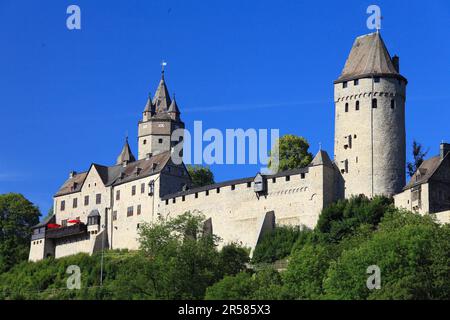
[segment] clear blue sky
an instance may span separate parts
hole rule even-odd
[[[450,35],[450,4],[449,0],[417,1],[234,1],[163,1],[98,1],[78,0],[40,1],[0,0],[0,193],[20,192],[38,205],[45,214],[52,202],[52,196],[67,177],[70,170],[85,171],[92,162],[108,165],[113,164],[123,144],[124,136],[128,130],[133,151],[137,154],[137,124],[149,93],[154,91],[160,78],[160,60],[168,61],[166,79],[171,93],[175,92],[186,126],[191,129],[194,120],[202,120],[204,128],[279,128],[282,135],[289,133],[305,136],[310,141],[312,153],[317,152],[319,142],[333,156],[333,81],[340,73],[355,37],[370,32],[366,27],[366,7],[377,3],[382,9],[382,35],[391,53],[400,55],[401,71],[408,79],[406,120],[408,151],[413,137],[430,149],[430,155],[437,154],[440,140],[450,141]],[[255,175],[258,166],[212,166],[217,181]],[[66,27],[66,8],[71,4],[79,5],[82,12],[82,31],[69,31]]]

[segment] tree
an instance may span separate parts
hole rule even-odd
[[[271,156],[269,162],[269,168],[275,171],[283,171],[291,169],[302,168],[308,166],[312,160],[312,154],[308,152],[309,144],[305,138],[293,135],[284,135],[277,141],[272,151],[271,152]],[[274,159],[276,156],[279,160],[278,168],[276,168],[276,162]]]
[[[398,211],[389,214],[384,218],[371,238],[348,250],[344,251],[338,260],[329,268],[324,285],[326,298],[339,299],[439,299],[446,300],[450,299],[450,257],[448,253],[450,249],[450,227],[446,225],[442,226],[433,221],[429,216],[422,216],[404,211]],[[368,289],[366,283],[369,276],[367,268],[375,264],[380,269],[380,289]]]
[[[219,257],[219,263],[222,267],[222,273],[225,275],[234,275],[242,271],[246,271],[246,265],[249,261],[249,255],[248,251],[234,243],[224,246],[220,252]]]
[[[425,151],[423,151],[423,146],[415,140],[414,139],[412,147],[413,161],[414,162],[408,162],[407,164],[407,168],[409,176],[412,177],[417,170],[423,162],[426,155],[428,154],[429,150]]]
[[[193,187],[200,187],[213,184],[215,183],[213,174],[209,167],[203,167],[199,165],[190,165],[186,167],[191,178],[193,185]]]
[[[31,233],[31,227],[39,222],[40,213],[38,208],[21,194],[9,193],[0,195],[0,272],[4,272],[19,262],[27,260],[29,252]]]

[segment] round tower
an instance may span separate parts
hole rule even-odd
[[[407,80],[399,73],[399,59],[395,55],[392,59],[378,31],[356,38],[341,75],[334,83],[335,117],[335,162],[340,171],[345,182],[344,193],[346,197],[359,194],[364,194],[369,197],[380,195],[391,196],[401,191],[405,184],[406,149],[405,142],[405,105]]]

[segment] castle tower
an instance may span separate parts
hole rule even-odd
[[[364,194],[369,197],[382,194],[389,196],[400,192],[405,183],[405,105],[407,80],[399,73],[399,58],[395,55],[392,59],[378,31],[356,38],[341,75],[334,83],[335,117],[335,139],[334,144],[335,162],[339,169],[345,182],[345,197],[358,194]]]
[[[179,128],[184,129],[184,124],[180,118],[180,112],[175,99],[171,100],[169,94],[164,77],[164,69],[159,84],[153,99],[149,96],[143,112],[143,119],[138,124],[138,159],[145,159],[149,154],[154,155],[167,151],[170,151],[172,147],[178,143],[171,141],[171,135],[173,131]]]

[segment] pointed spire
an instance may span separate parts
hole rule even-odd
[[[359,78],[377,76],[387,76],[401,78],[407,80],[399,74],[378,29],[376,32],[358,37],[355,40],[340,77],[334,82],[341,82]]]
[[[312,166],[319,165],[333,166],[332,165],[332,163],[326,151],[320,149],[316,155],[313,159],[311,163]]]
[[[172,100],[172,101],[168,110],[169,115],[170,113],[171,118],[175,120],[179,120],[179,117],[180,113],[175,97],[175,93]]]
[[[155,114],[155,106],[153,103],[150,94],[147,101],[143,112],[144,120],[148,120],[148,118],[149,118]]]
[[[164,67],[167,63],[163,61],[161,64],[162,65],[161,78],[153,99],[153,104],[155,105],[156,111],[157,113],[162,112],[167,112],[169,106],[170,106],[171,102],[169,93],[165,82],[164,75]]]
[[[134,162],[135,160],[135,158],[128,143],[128,137],[126,137],[125,142],[125,143],[122,150],[117,159],[116,163],[117,165],[125,163]]]

